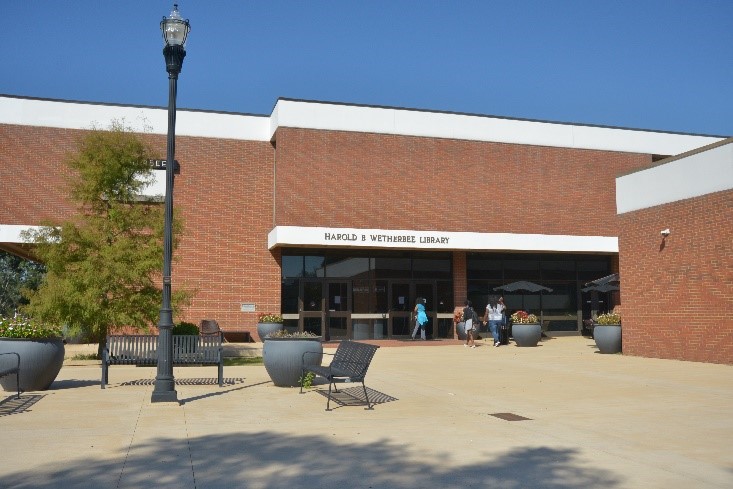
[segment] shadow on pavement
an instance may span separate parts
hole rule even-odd
[[[20,399],[17,399],[15,394],[0,401],[0,417],[16,414],[20,414],[31,410],[32,406],[45,397],[45,394],[41,395],[27,394],[21,394]],[[4,487],[1,484],[0,487]]]
[[[393,442],[379,441],[364,444],[340,443],[331,436],[314,435],[302,436],[262,432],[247,434],[242,432],[180,439],[157,438],[135,445],[130,451],[125,444],[112,458],[81,457],[27,471],[19,471],[0,477],[0,487],[32,487],[37,489],[107,487],[159,487],[238,488],[254,487],[261,489],[292,487],[315,488],[374,487],[398,489],[405,488],[438,488],[449,489],[506,487],[511,488],[567,488],[612,487],[624,482],[608,471],[589,466],[588,461],[578,459],[578,450],[541,447],[519,448],[494,457],[487,455],[481,464],[457,465],[454,454],[440,454],[422,462],[424,453],[409,453],[410,448]],[[166,453],[193,454],[174,461],[166,459]]]

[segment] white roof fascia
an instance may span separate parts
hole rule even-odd
[[[715,192],[733,189],[733,143],[723,145],[675,159],[667,163],[616,178],[616,197],[617,215],[629,212],[700,196]]]
[[[268,249],[283,246],[294,247],[340,247],[376,249],[411,249],[430,250],[513,251],[599,253],[618,253],[618,237],[496,233],[454,232],[344,228],[306,227],[294,226],[275,226],[268,235]]]
[[[88,130],[94,127],[105,128],[114,120],[122,121],[134,130],[142,133],[167,134],[168,117],[167,108],[139,107],[6,97],[0,97],[0,123],[43,127]],[[195,111],[176,109],[176,135],[245,140],[269,141],[268,132],[269,117],[263,116]]]
[[[323,130],[337,130],[493,142],[651,154],[674,155],[720,141],[720,137],[680,134],[651,131],[499,118],[486,116],[420,111],[404,109],[360,106],[280,99],[276,105],[271,122],[271,138],[279,127],[290,127]]]
[[[28,242],[21,237],[21,231],[29,231],[33,230],[37,231],[43,229],[43,226],[23,225],[12,225],[0,224],[0,243],[26,243]]]

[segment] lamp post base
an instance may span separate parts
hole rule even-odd
[[[177,393],[174,389],[173,391],[153,391],[151,398],[151,402],[155,403],[158,402],[178,402]]]

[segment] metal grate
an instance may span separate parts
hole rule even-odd
[[[488,415],[493,416],[506,421],[518,421],[531,420],[531,418],[527,418],[513,413],[491,413]]]

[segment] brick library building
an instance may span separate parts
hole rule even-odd
[[[480,314],[491,296],[502,294],[510,311],[522,309],[542,317],[544,333],[552,337],[583,333],[583,320],[613,309],[622,312],[623,354],[662,358],[733,364],[733,138],[400,108],[356,105],[280,98],[269,115],[177,109],[176,156],[181,172],[175,176],[174,212],[184,225],[173,261],[172,285],[196,291],[190,303],[174,320],[215,319],[224,331],[248,331],[255,340],[259,313],[282,313],[287,329],[312,331],[329,339],[399,339],[411,336],[410,317],[417,298],[425,298],[429,338],[454,338],[453,310],[469,299]],[[32,248],[21,239],[21,231],[78,212],[69,198],[66,159],[87,131],[120,121],[140,132],[166,158],[167,108],[106,104],[0,95],[0,250],[32,257]],[[541,294],[523,290],[501,292],[503,285],[525,280],[546,288]],[[156,183],[149,188],[150,195],[165,194],[165,171],[155,171]],[[614,287],[588,287],[589,282],[615,276]]]

